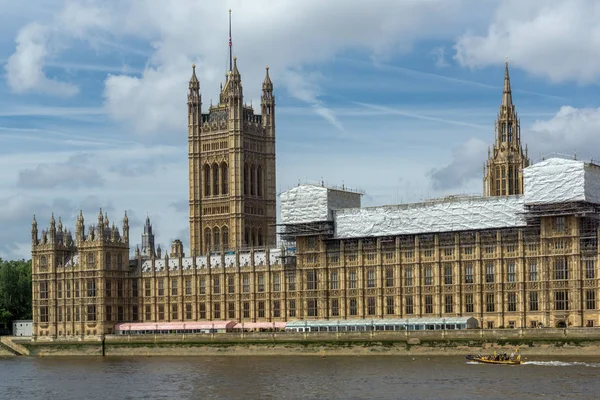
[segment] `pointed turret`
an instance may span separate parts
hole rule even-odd
[[[129,220],[127,215],[127,211],[126,210],[124,215],[123,222],[123,239],[127,244],[129,241]]]
[[[503,111],[508,112],[512,110],[513,106],[512,98],[512,94],[510,80],[508,64],[508,59],[505,64],[504,85],[503,90],[502,103],[502,107]]]
[[[487,168],[484,174],[484,196],[522,195],[524,190],[522,170],[529,165],[528,153],[523,151],[520,133],[520,123],[513,103],[511,86],[507,60],[505,64],[505,69],[502,101],[495,125],[495,138],[492,151],[488,148]]]
[[[150,257],[154,253],[155,249],[154,236],[152,229],[152,227],[149,216],[147,216],[143,234],[142,235],[142,247],[141,252],[142,256],[146,257]]]
[[[269,67],[267,64],[265,77],[262,85],[261,106],[262,120],[262,124],[265,129],[266,135],[270,137],[275,137],[275,99],[273,95],[273,84],[270,78],[269,73]]]
[[[51,218],[50,223],[50,227],[49,234],[50,238],[49,238],[51,242],[55,242],[54,241],[56,234],[56,224],[53,212]]]
[[[237,66],[237,57],[233,57],[233,68],[230,74],[229,80],[230,80],[226,86],[230,88],[237,87],[241,85],[241,75]]]
[[[77,245],[84,240],[85,231],[84,218],[81,209],[80,212],[77,218],[76,227],[75,240]]]
[[[266,73],[262,86],[263,92],[272,92],[273,88],[273,85],[269,75],[269,67],[267,64],[266,69]]]
[[[37,245],[38,243],[38,227],[36,219],[35,214],[33,215],[32,228],[31,234],[32,240],[32,245]]]
[[[194,62],[192,65],[193,72],[192,70],[192,75],[189,82],[189,86],[190,92],[199,90],[199,81],[196,74],[196,65]]]
[[[104,233],[104,217],[103,215],[101,207],[98,215],[97,228],[96,226],[97,231],[96,234],[98,240],[102,240],[104,236],[103,231]]]

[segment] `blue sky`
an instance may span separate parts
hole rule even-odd
[[[598,158],[600,117],[597,81],[600,74],[600,39],[596,22],[600,17],[600,4],[592,0],[532,0],[524,4],[515,0],[396,0],[266,1],[214,1],[180,0],[175,3],[153,0],[27,0],[18,3],[0,0],[0,157],[0,258],[29,258],[31,217],[35,213],[42,228],[48,224],[52,210],[71,228],[81,207],[88,225],[94,222],[100,206],[119,224],[126,209],[131,219],[133,244],[139,241],[142,222],[148,212],[163,248],[178,237],[188,246],[187,217],[186,91],[192,63],[197,63],[205,111],[218,97],[218,88],[227,67],[227,9],[233,8],[233,42],[247,102],[258,105],[265,64],[269,64],[277,101],[277,185],[280,192],[302,181],[321,181],[364,189],[363,205],[417,201],[452,193],[481,194],[482,165],[494,136],[494,122],[501,100],[505,57],[509,56],[513,98],[521,119],[522,137],[534,162],[552,153],[575,154],[584,159]]]

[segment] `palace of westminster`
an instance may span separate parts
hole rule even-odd
[[[190,250],[186,256],[181,240],[175,240],[167,252],[155,247],[152,226],[147,218],[141,245],[130,259],[129,223],[126,213],[120,230],[100,211],[96,223],[86,227],[82,213],[78,216],[74,235],[52,216],[49,228],[39,232],[35,216],[32,225],[33,307],[33,338],[113,334],[119,323],[181,324],[203,321],[219,321],[285,323],[292,321],[474,317],[481,328],[556,326],[597,326],[600,322],[598,307],[598,232],[600,212],[600,166],[580,161],[553,158],[531,165],[521,143],[520,124],[513,102],[507,62],[501,103],[495,126],[494,143],[484,168],[484,196],[453,196],[419,203],[360,208],[361,194],[348,189],[302,184],[280,194],[281,208],[280,224],[276,219],[275,102],[268,66],[263,83],[259,115],[243,102],[242,79],[234,58],[218,102],[203,113],[200,86],[194,65],[187,94],[189,162],[189,218]]]

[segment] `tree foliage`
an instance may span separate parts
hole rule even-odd
[[[31,271],[31,260],[27,261],[23,260],[13,261],[3,261],[0,257],[0,326],[5,325],[8,327],[11,321],[21,319],[31,319],[32,315],[32,294]]]

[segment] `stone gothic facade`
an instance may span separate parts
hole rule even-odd
[[[221,91],[219,103],[203,114],[199,82],[194,66],[187,93],[188,107],[190,254],[186,257],[181,241],[175,240],[168,252],[154,246],[152,227],[148,218],[142,236],[142,249],[136,248],[135,257],[129,259],[129,221],[125,214],[120,231],[101,211],[96,224],[85,228],[83,214],[77,218],[75,237],[52,217],[49,228],[39,233],[35,217],[32,226],[33,305],[33,339],[112,334],[121,323],[183,324],[198,321],[281,322],[316,319],[439,318],[462,316],[475,317],[482,328],[550,326],[597,326],[600,322],[598,308],[598,237],[600,206],[593,200],[524,205],[524,170],[530,163],[521,146],[519,121],[512,100],[510,82],[506,66],[503,99],[497,121],[494,147],[486,164],[484,197],[473,200],[445,199],[430,203],[393,206],[369,222],[357,204],[327,203],[321,217],[286,223],[281,228],[281,245],[276,247],[275,140],[275,101],[268,69],[263,83],[260,116],[243,103],[241,77],[235,62]],[[421,212],[436,208],[428,227],[410,231],[407,227],[424,221]],[[310,214],[318,206],[316,198],[310,197],[299,214]],[[394,221],[401,221],[396,232],[383,232]],[[346,234],[366,223],[369,229],[359,234]],[[595,171],[596,165],[578,164],[570,167]],[[479,223],[469,227],[464,221],[479,215]],[[452,220],[447,226],[435,228],[442,219]]]

